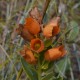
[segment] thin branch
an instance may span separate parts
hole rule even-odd
[[[43,10],[43,14],[42,19],[43,20],[47,10],[50,2],[52,0],[46,0]]]

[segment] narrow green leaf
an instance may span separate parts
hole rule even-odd
[[[38,76],[36,72],[30,65],[30,64],[27,63],[24,59],[25,58],[21,58],[21,61],[23,68],[28,76],[31,80],[38,80]]]

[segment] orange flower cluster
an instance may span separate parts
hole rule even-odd
[[[35,36],[36,35],[37,35],[41,32],[42,32],[45,38],[51,38],[57,35],[60,31],[59,23],[60,19],[60,17],[53,18],[46,26],[45,25],[42,31],[41,30],[41,18],[42,18],[40,13],[37,8],[35,8],[30,12],[30,16],[25,19],[25,24],[21,26],[20,25],[18,29],[17,30],[17,31],[21,36],[21,38],[22,36],[24,40],[29,40],[30,42],[30,49],[27,48],[27,46],[24,46],[20,53],[21,53],[21,54],[25,59],[28,63],[33,64],[35,64],[37,60],[34,55],[34,51],[35,53],[39,53],[42,52],[45,48],[44,43],[45,42],[41,40],[39,35],[37,39]],[[56,60],[62,57],[66,54],[66,52],[63,45],[47,50],[44,54],[44,59],[48,61],[51,61]]]

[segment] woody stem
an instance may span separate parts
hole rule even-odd
[[[45,5],[43,9],[43,13],[42,20],[43,20],[46,13],[48,7],[51,0],[46,0]]]

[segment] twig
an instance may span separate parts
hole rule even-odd
[[[47,10],[50,2],[52,0],[46,0],[43,10],[42,20],[43,20]]]

